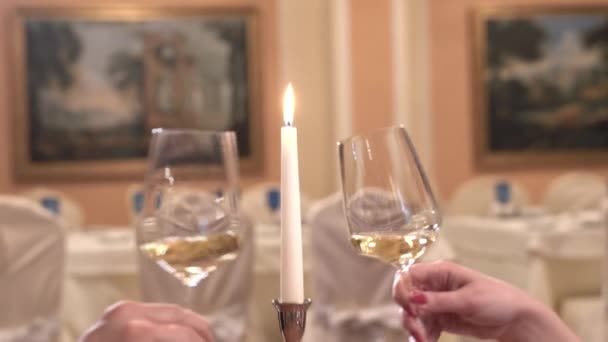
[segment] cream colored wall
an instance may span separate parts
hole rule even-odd
[[[472,115],[473,108],[472,81],[472,35],[469,29],[469,15],[475,6],[548,4],[553,5],[576,4],[578,1],[552,0],[431,0],[430,14],[431,18],[432,84],[433,138],[434,167],[440,188],[444,194],[451,194],[459,184],[471,177],[482,174],[474,168],[473,126]],[[526,168],[495,173],[520,182],[529,190],[535,200],[539,200],[547,185],[553,178],[565,172],[575,170],[589,170],[604,176],[608,175],[608,167],[596,167],[582,163],[573,167],[551,167],[531,169]],[[597,0],[584,3],[608,3],[606,0]]]
[[[334,124],[334,116],[331,110],[330,42],[330,30],[329,3],[325,0],[279,0],[279,24],[280,29],[279,50],[282,63],[281,78],[281,86],[292,81],[296,94],[296,109],[295,124],[298,128],[301,188],[304,193],[315,198],[325,196],[336,189],[335,178],[336,148],[333,140]],[[274,152],[278,153],[278,145]]]
[[[430,56],[430,44],[429,8],[427,0],[389,0],[391,7],[391,19],[389,20],[391,28],[391,54],[392,64],[391,77],[392,81],[393,123],[404,126],[416,147],[418,155],[428,175],[434,180],[434,175],[431,155],[432,151],[430,96],[430,73],[431,69]]]
[[[351,0],[352,50],[352,68],[353,134],[357,134],[392,125],[392,94],[390,38],[390,5],[388,0],[375,1],[363,0]]]
[[[2,37],[2,53],[0,53],[0,192],[17,192],[32,186],[43,185],[62,191],[75,198],[84,207],[88,224],[124,224],[128,222],[125,190],[131,182],[120,181],[88,182],[60,182],[48,184],[15,184],[12,175],[12,106],[10,102],[11,86],[9,78],[12,71],[11,64],[11,35],[9,21],[11,14],[17,6],[24,5],[57,6],[92,6],[93,2],[58,0],[35,1],[17,0],[2,0],[0,4],[0,37]],[[258,8],[261,21],[261,37],[260,46],[262,67],[261,80],[263,91],[262,105],[265,109],[263,115],[265,158],[266,169],[262,175],[254,177],[242,176],[242,183],[246,186],[253,183],[270,179],[279,180],[279,155],[276,149],[279,144],[279,108],[279,89],[277,80],[278,74],[276,4],[275,0],[202,0],[194,1],[182,0],[176,1],[140,0],[132,2],[138,6],[155,5],[178,6],[237,6],[250,5]],[[110,6],[114,5],[130,7],[121,0],[96,2],[97,5]]]

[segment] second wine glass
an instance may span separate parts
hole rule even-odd
[[[441,224],[441,215],[427,178],[411,141],[404,128],[399,126],[387,128],[365,135],[357,136],[341,141],[338,145],[344,207],[349,229],[351,242],[358,253],[366,256],[373,257],[390,264],[405,272],[421,256],[435,240]]]
[[[209,132],[193,130],[174,130],[158,129],[153,132],[148,160],[148,171],[146,175],[143,209],[137,227],[137,235],[139,251],[188,287],[195,287],[212,272],[224,263],[236,259],[240,242],[237,203],[238,179],[238,163],[235,133],[231,132]]]

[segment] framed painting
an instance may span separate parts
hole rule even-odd
[[[19,8],[14,17],[14,149],[15,178],[19,181],[62,180],[139,179],[143,177],[150,133],[153,128],[193,128],[218,131],[233,130],[237,135],[242,171],[255,172],[261,168],[262,148],[258,47],[259,37],[256,11],[252,8],[197,8],[149,7],[141,8],[129,6],[118,8]]]
[[[608,162],[608,7],[564,6],[558,7],[503,7],[477,9],[474,16],[475,50],[474,74],[475,128],[476,161],[479,168],[496,167],[562,165],[585,165],[596,162]]]

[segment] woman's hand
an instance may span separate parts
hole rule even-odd
[[[503,342],[544,341],[579,341],[552,311],[531,298],[522,291],[502,282],[456,264],[441,261],[434,263],[413,265],[407,274],[399,273],[394,285],[394,298],[402,308],[402,323],[418,342],[437,341],[442,331],[485,339],[495,339]]]
[[[103,342],[107,341],[126,342],[167,342],[171,341],[190,342],[214,342],[207,320],[195,313],[175,305],[165,304],[148,304],[132,302],[120,302],[108,308],[99,321],[81,338],[80,342]]]

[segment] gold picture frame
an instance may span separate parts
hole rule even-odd
[[[13,73],[12,77],[13,103],[14,179],[19,182],[101,180],[142,180],[145,172],[145,159],[151,128],[196,128],[208,130],[233,130],[237,132],[241,173],[258,174],[263,169],[262,96],[260,73],[260,35],[258,11],[253,7],[215,7],[131,6],[111,7],[21,7],[16,9],[12,19]],[[204,170],[212,178],[215,170],[210,166]]]
[[[608,140],[601,136],[608,136],[608,116],[599,109],[603,103],[608,104],[608,84],[602,72],[601,80],[591,80],[597,70],[608,67],[608,60],[604,60],[595,52],[607,37],[591,39],[593,30],[599,30],[608,24],[608,6],[536,6],[480,7],[472,12],[473,51],[473,80],[475,164],[478,169],[493,169],[568,166],[582,166],[608,162]],[[572,59],[559,58],[560,48],[572,50]]]

